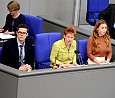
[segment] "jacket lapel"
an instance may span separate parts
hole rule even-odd
[[[16,58],[19,62],[19,53],[17,40],[16,38],[14,41],[14,49]]]

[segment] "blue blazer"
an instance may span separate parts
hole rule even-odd
[[[19,64],[19,53],[17,40],[18,39],[14,38],[9,40],[5,42],[4,42],[3,46],[2,51],[1,63],[14,68],[19,69],[20,65]],[[34,47],[31,41],[26,39],[25,42],[25,64],[27,64],[31,65],[32,69],[34,68]]]

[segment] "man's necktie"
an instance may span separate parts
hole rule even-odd
[[[23,65],[23,45],[20,45],[20,52],[19,59],[20,65]]]

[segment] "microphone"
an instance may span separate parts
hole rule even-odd
[[[59,67],[58,63],[57,65],[56,63],[57,57],[55,57],[55,61],[53,65],[54,65],[53,68],[54,69],[58,69]]]
[[[79,54],[81,52],[76,50],[74,52],[75,54]]]
[[[83,61],[82,57],[80,53],[80,51],[75,50],[74,53],[75,51],[75,55],[76,53],[79,61],[80,66],[81,65],[83,65]]]
[[[73,64],[74,57],[76,53],[77,54],[80,52],[76,50],[74,52],[75,54],[73,55],[72,62],[69,64]],[[77,63],[77,60],[76,61]]]

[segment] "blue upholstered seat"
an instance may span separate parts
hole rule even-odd
[[[0,47],[0,61],[1,63],[1,59],[2,47]]]
[[[56,41],[61,39],[61,33],[57,32],[49,32],[51,33],[47,33],[37,34],[35,37],[35,60],[37,67],[36,65],[36,69],[41,69],[45,68],[45,65],[48,69],[49,68],[50,62],[50,53],[52,48],[52,44]]]
[[[78,52],[79,50],[82,57],[83,63],[86,64],[87,64],[87,58],[88,60],[87,53],[87,45],[88,39],[84,39],[82,40],[78,40],[77,46]]]
[[[86,20],[90,25],[94,26],[95,24],[98,20],[98,14],[106,8],[109,4],[109,0],[87,0],[87,7]]]
[[[42,33],[43,25],[43,19],[36,16],[29,15],[23,14],[24,15],[26,20],[26,24],[28,25],[29,29],[29,36],[36,36],[34,35],[38,34]]]

